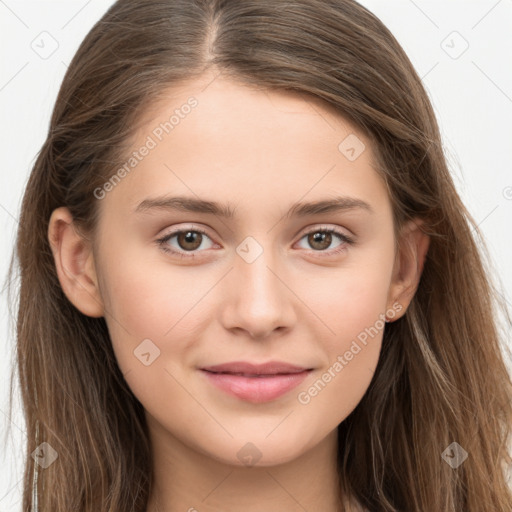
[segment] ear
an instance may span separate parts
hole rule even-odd
[[[61,207],[54,210],[50,218],[48,230],[48,237],[54,258],[58,278],[64,293],[74,306],[84,314],[91,317],[102,317],[104,310],[97,279],[93,258],[92,244],[82,235],[78,231],[74,224],[72,216],[67,207]]]
[[[401,230],[398,242],[398,250],[396,254],[392,280],[389,291],[388,298],[388,308],[395,310],[397,309],[392,306],[398,304],[402,306],[392,320],[396,320],[404,315],[412,300],[419,284],[430,242],[430,237],[425,233],[421,229],[424,223],[419,219],[415,218],[405,223]]]

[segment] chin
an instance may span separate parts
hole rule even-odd
[[[224,464],[235,466],[241,468],[245,467],[249,468],[258,467],[270,467],[288,463],[298,458],[315,445],[316,443],[309,439],[291,438],[286,431],[279,435],[270,434],[267,438],[259,432],[252,435],[249,433],[243,437],[239,435],[222,443],[215,442],[215,449],[213,452],[210,447],[203,447],[204,453],[208,455],[212,458]]]

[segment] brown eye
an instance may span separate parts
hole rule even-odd
[[[203,237],[201,233],[194,231],[184,231],[177,234],[177,241],[180,248],[186,251],[192,251],[197,249],[201,244]]]
[[[327,257],[336,255],[347,249],[349,245],[354,244],[354,239],[335,229],[321,227],[311,231],[302,236],[301,240],[306,239],[308,247],[302,247],[319,253],[318,256],[325,256]],[[333,247],[330,247],[337,237],[339,243]]]
[[[324,250],[328,248],[332,242],[332,234],[328,232],[317,231],[317,232],[310,233],[306,236],[308,236],[308,243],[316,250]]]
[[[163,251],[183,257],[194,257],[196,253],[205,252],[201,249],[207,249],[212,247],[213,243],[207,233],[199,229],[183,229],[181,230],[177,230],[157,240],[157,242]],[[211,243],[209,248],[207,244],[204,248],[203,242]]]

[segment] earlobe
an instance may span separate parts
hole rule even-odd
[[[400,236],[398,252],[395,259],[395,265],[393,271],[393,277],[388,296],[390,302],[388,307],[392,308],[394,304],[400,304],[401,307],[400,312],[394,319],[395,320],[404,315],[417,290],[423,270],[430,242],[430,237],[422,229],[424,222],[418,219],[413,219],[404,224]]]
[[[77,309],[87,316],[94,317],[102,317],[104,309],[99,290],[91,243],[79,233],[74,225],[72,216],[68,209],[63,206],[54,210],[50,218],[48,230],[48,237],[54,258],[58,278],[64,293]]]

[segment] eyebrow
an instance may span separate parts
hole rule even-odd
[[[221,204],[214,201],[205,200],[186,196],[159,196],[145,199],[134,209],[134,213],[139,213],[146,212],[150,210],[171,210],[196,213],[211,214],[232,220],[236,215],[236,207],[229,203],[225,204]],[[296,217],[304,217],[314,215],[360,209],[365,210],[372,214],[375,213],[372,207],[366,202],[357,198],[345,196],[339,196],[329,199],[319,200],[307,203],[301,202],[294,203],[285,215],[285,218]]]

